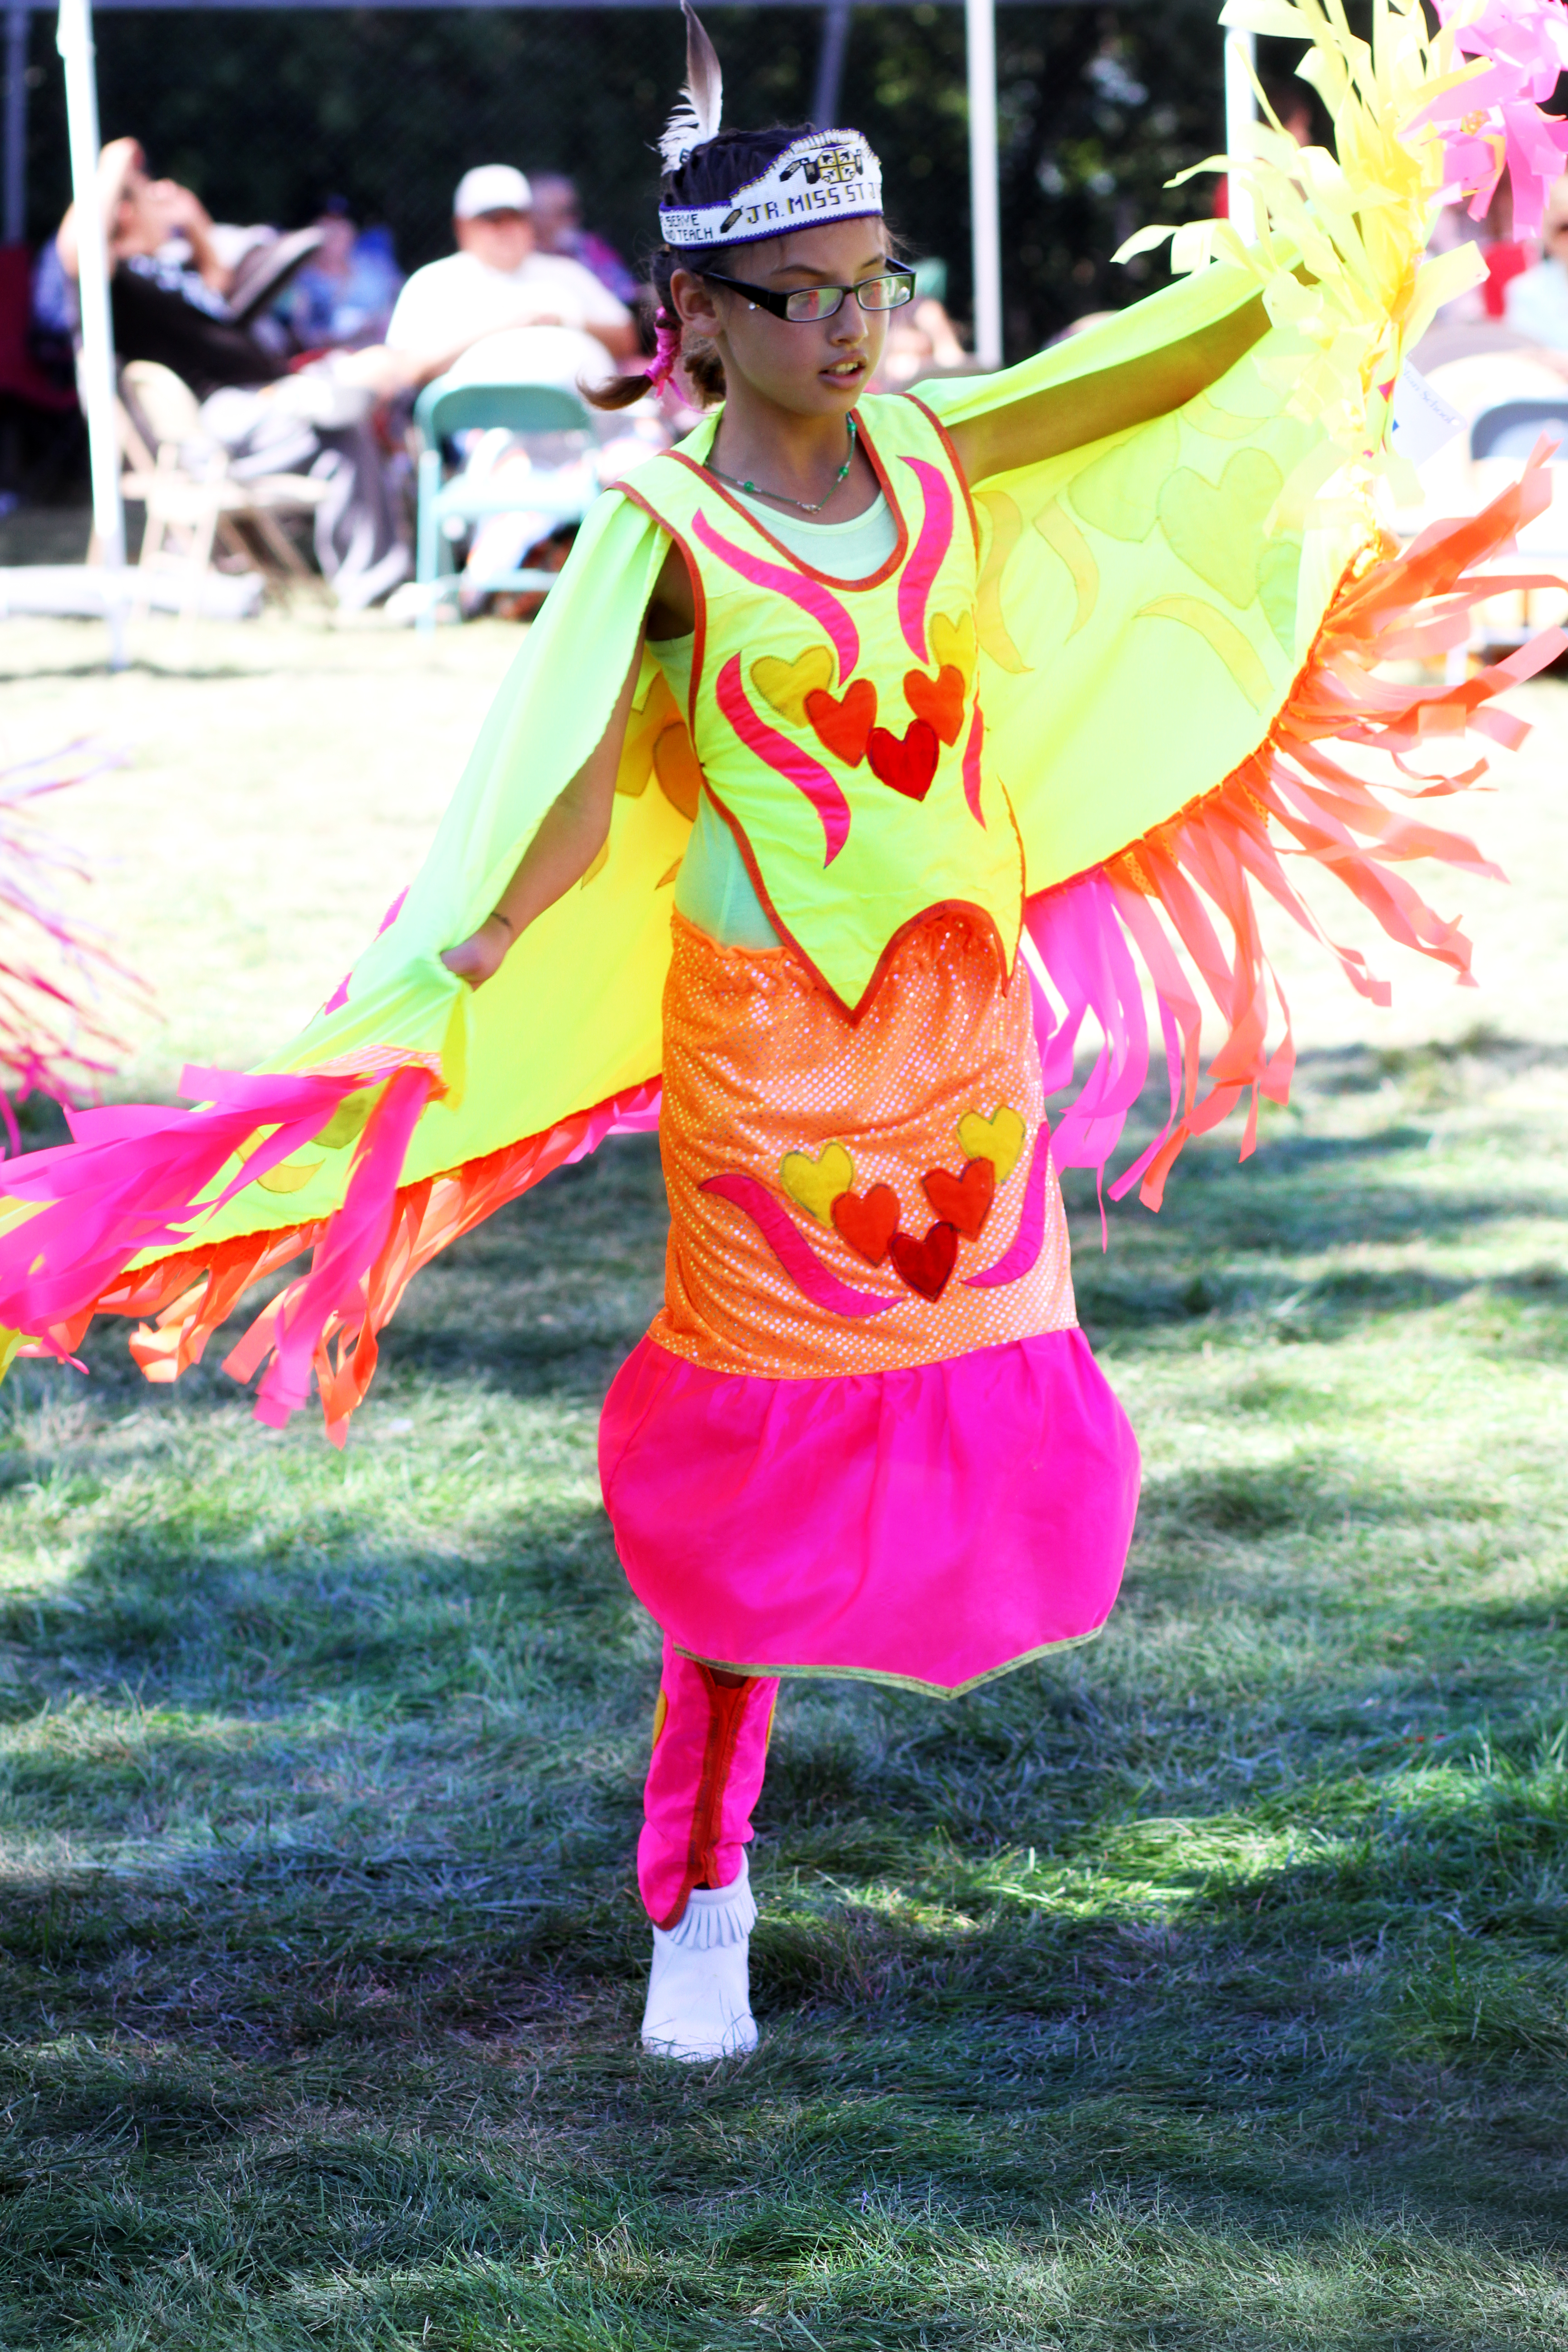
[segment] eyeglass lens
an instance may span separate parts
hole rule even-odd
[[[829,318],[838,311],[847,291],[853,290],[863,310],[869,312],[885,311],[902,305],[912,297],[913,281],[906,275],[889,275],[862,281],[852,289],[830,287],[796,289],[787,296],[787,316],[792,321],[805,322]]]

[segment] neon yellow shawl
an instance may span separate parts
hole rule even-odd
[[[1347,735],[1407,751],[1437,725],[1452,730],[1530,660],[1453,691],[1393,693],[1371,676],[1379,656],[1452,642],[1470,560],[1501,543],[1543,494],[1538,471],[1487,517],[1395,559],[1379,543],[1368,492],[1384,453],[1384,396],[1405,349],[1471,262],[1420,260],[1444,157],[1436,132],[1398,136],[1423,99],[1464,71],[1411,0],[1385,0],[1371,50],[1316,0],[1267,0],[1258,22],[1308,40],[1335,115],[1341,163],[1262,131],[1254,174],[1262,233],[1247,248],[1224,223],[1181,233],[1173,287],[1001,375],[923,384],[921,395],[946,425],[1103,370],[1137,365],[1264,292],[1273,329],[1231,373],[1176,415],[974,487],[983,530],[977,616],[988,746],[1023,835],[1037,969],[1064,1008],[1047,1084],[1065,1084],[1082,1022],[1100,1024],[1107,1053],[1056,1132],[1058,1160],[1102,1163],[1147,1065],[1142,983],[1154,983],[1179,1097],[1173,1123],[1131,1173],[1152,1201],[1184,1134],[1288,1082],[1289,1045],[1268,1047],[1268,993],[1249,899],[1258,879],[1307,921],[1277,853],[1299,848],[1350,883],[1394,935],[1464,970],[1468,950],[1388,867],[1416,854],[1480,863],[1468,845],[1397,817],[1324,749]],[[154,1317],[132,1345],[151,1378],[174,1378],[256,1276],[310,1246],[312,1270],[267,1310],[229,1361],[243,1376],[272,1355],[258,1411],[276,1421],[302,1402],[314,1370],[336,1438],[374,1370],[375,1338],[413,1271],[447,1241],[616,1124],[654,1120],[672,885],[694,814],[697,781],[672,744],[668,689],[645,657],[605,848],[592,871],[520,940],[496,979],[474,995],[438,960],[492,908],[545,812],[597,743],[633,656],[668,540],[628,498],[604,496],[492,705],[422,870],[336,1000],[251,1077],[191,1073],[195,1111],[80,1114],[76,1144],[5,1168],[0,1226],[0,1318],[32,1352],[68,1352],[100,1309]],[[1228,1025],[1198,1097],[1196,971]],[[1447,599],[1423,639],[1411,610],[1434,595]]]

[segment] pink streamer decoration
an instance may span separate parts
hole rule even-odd
[[[1049,1129],[1043,1122],[1037,1132],[1014,1241],[999,1260],[981,1273],[965,1277],[965,1286],[989,1288],[1003,1286],[1023,1278],[1034,1269],[1041,1249],[1045,1232],[1044,1205],[1045,1181],[1050,1158]]]
[[[809,753],[760,719],[748,701],[742,678],[740,656],[732,656],[721,671],[715,690],[720,708],[743,742],[778,773],[798,788],[812,803],[823,825],[826,843],[825,868],[831,865],[847,839],[851,813],[843,791],[829,772]]]
[[[699,511],[692,525],[695,537],[752,584],[788,599],[817,623],[830,636],[837,659],[841,681],[847,681],[858,662],[859,640],[856,626],[844,604],[819,583],[801,572],[777,565],[734,544],[709,524],[705,513]]]
[[[963,788],[968,806],[976,822],[984,829],[986,821],[982,809],[982,754],[984,740],[984,717],[977,702],[973,711],[963,761]]]
[[[926,610],[931,586],[951,543],[954,519],[953,497],[944,475],[927,460],[905,457],[904,461],[920,480],[923,497],[923,516],[916,546],[900,579],[898,604],[900,621],[906,640],[920,663],[927,662]]]
[[[247,1380],[269,1352],[274,1359],[258,1394],[255,1417],[268,1426],[279,1427],[307,1401],[318,1352],[333,1320],[358,1321],[364,1311],[364,1279],[390,1237],[402,1168],[409,1141],[438,1078],[429,1067],[406,1066],[393,1075],[361,1137],[342,1204],[330,1218],[314,1253],[309,1276],[263,1315],[227,1358],[224,1368],[239,1380]]]
[[[1092,1070],[1056,1124],[1050,1149],[1058,1169],[1085,1165],[1101,1171],[1148,1077],[1149,1037],[1140,977],[1116,915],[1116,896],[1104,872],[1097,870],[1059,889],[1042,894],[1026,902],[1026,926],[1065,1009],[1058,1021],[1042,992],[1037,992],[1036,1005],[1045,1091],[1048,1096],[1073,1085],[1077,1045],[1086,1020],[1093,1018],[1104,1041]]]
[[[1515,238],[1537,234],[1550,188],[1568,160],[1568,123],[1542,112],[1568,63],[1568,16],[1560,0],[1489,0],[1479,15],[1460,23],[1458,0],[1435,0],[1440,19],[1454,27],[1455,46],[1483,68],[1431,100],[1412,118],[1407,130],[1431,125],[1443,136],[1447,183],[1471,191],[1470,217],[1483,219],[1505,168],[1510,180]]]
[[[858,1290],[843,1284],[820,1260],[809,1242],[763,1184],[754,1178],[736,1171],[706,1181],[700,1189],[730,1201],[752,1217],[788,1276],[805,1295],[825,1310],[847,1317],[865,1318],[884,1313],[900,1303],[899,1298]]]
[[[125,1049],[104,1013],[108,1003],[148,1002],[146,987],[118,961],[103,935],[75,919],[56,893],[58,878],[88,879],[88,867],[77,853],[40,827],[34,803],[123,761],[107,746],[82,740],[50,753],[0,767],[0,1086],[23,1097],[35,1089],[62,1100],[91,1089],[116,1066]],[[20,1142],[9,1100],[0,1092],[0,1112],[13,1151]]]
[[[100,1294],[132,1257],[149,1249],[183,1249],[191,1244],[189,1226],[216,1203],[202,1199],[226,1162],[265,1125],[276,1128],[219,1198],[223,1201],[308,1144],[344,1097],[365,1083],[362,1075],[247,1076],[189,1067],[182,1075],[182,1087],[210,1107],[198,1110],[131,1105],[70,1114],[74,1142],[29,1155],[5,1170],[4,1197],[47,1204],[0,1244],[0,1321],[31,1334],[51,1354],[68,1353],[55,1330],[92,1307]]]

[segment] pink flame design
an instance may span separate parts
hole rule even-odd
[[[838,662],[840,680],[847,681],[858,663],[859,648],[858,633],[846,607],[817,583],[799,572],[774,564],[735,545],[710,525],[704,513],[698,511],[693,526],[694,533],[711,552],[721,557],[752,584],[784,597],[806,613],[830,635]]]
[[[731,1202],[751,1216],[790,1277],[804,1293],[825,1310],[847,1317],[862,1318],[884,1313],[900,1303],[899,1298],[858,1290],[843,1284],[821,1261],[807,1240],[763,1184],[752,1176],[734,1171],[706,1181],[700,1189]]]
[[[965,1278],[966,1286],[988,1288],[1001,1286],[1023,1278],[1032,1271],[1037,1260],[1044,1237],[1044,1200],[1045,1181],[1050,1156],[1048,1126],[1043,1122],[1037,1132],[1015,1239],[1003,1256],[985,1271]]]
[[[744,743],[777,772],[797,787],[813,804],[823,825],[826,844],[825,867],[831,865],[847,839],[851,813],[843,791],[829,772],[808,752],[759,718],[747,698],[742,678],[740,656],[733,655],[721,669],[715,692],[721,709]]]
[[[925,620],[930,591],[952,540],[954,518],[952,493],[943,474],[927,460],[906,457],[904,460],[922,486],[924,509],[919,539],[900,577],[898,601],[900,620],[903,634],[917,659],[924,665],[928,658]]]

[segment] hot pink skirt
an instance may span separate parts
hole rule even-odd
[[[871,1004],[854,1024],[790,952],[726,950],[679,919],[667,999],[661,1148],[672,1217],[664,1310],[612,1384],[601,1421],[600,1462],[604,1496],[632,1588],[680,1650],[707,1663],[754,1673],[860,1675],[948,1695],[1098,1632],[1113,1606],[1136,1513],[1140,1461],[1132,1432],[1075,1320],[1065,1220],[1050,1158],[1026,974],[1006,978],[994,940],[962,915],[934,917],[901,943]]]

